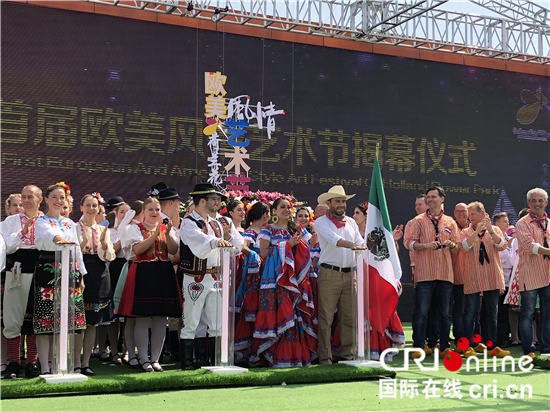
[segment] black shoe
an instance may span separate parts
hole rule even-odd
[[[25,376],[28,378],[34,378],[38,377],[41,373],[41,372],[36,362],[34,362],[26,364],[25,369]]]
[[[21,369],[21,365],[18,363],[14,362],[10,362],[7,367],[5,375],[5,379],[16,379],[19,377],[19,373]]]
[[[500,342],[497,341],[497,346],[501,348],[507,348],[512,346],[512,341],[508,339]]]
[[[216,366],[216,337],[210,337],[208,340],[208,351],[209,365],[214,366]]]
[[[193,358],[194,340],[192,339],[180,339],[180,354],[181,362],[180,360],[182,370],[194,370]]]
[[[194,338],[194,350],[195,360],[194,365],[195,369],[199,369],[205,366],[209,366],[209,363],[207,353],[207,338]]]
[[[96,375],[90,367],[88,366],[85,367],[83,366],[80,373],[87,376],[94,376]]]

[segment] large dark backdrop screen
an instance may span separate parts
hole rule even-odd
[[[2,3],[2,199],[31,182],[44,187],[61,180],[71,185],[76,199],[88,192],[99,191],[107,198],[119,194],[129,201],[144,197],[149,187],[161,179],[186,195],[193,172],[207,179],[209,150],[205,134],[205,72],[219,72],[226,76],[227,97],[249,95],[252,103],[273,104],[287,114],[276,116],[276,129],[270,141],[265,130],[249,129],[250,189],[290,193],[314,205],[319,194],[335,184],[343,184],[358,202],[367,200],[376,143],[380,143],[382,171],[392,224],[405,223],[414,216],[414,197],[433,184],[442,184],[447,191],[446,208],[452,213],[455,203],[482,200],[490,213],[503,209],[513,214],[523,207],[526,190],[538,186],[548,188],[549,107],[540,103],[550,94],[549,78],[544,77],[313,46],[26,5]],[[410,281],[407,254],[402,251],[405,282]]]

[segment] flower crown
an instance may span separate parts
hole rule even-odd
[[[89,195],[96,198],[100,204],[104,204],[105,202],[104,198],[101,196],[99,192],[93,192]]]
[[[65,192],[66,192],[67,196],[70,196],[71,192],[69,185],[68,185],[64,182],[59,182],[54,185],[57,186],[64,188]]]

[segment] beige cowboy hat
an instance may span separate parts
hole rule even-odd
[[[350,195],[346,195],[344,188],[340,185],[336,185],[332,187],[331,187],[328,192],[319,195],[318,199],[318,203],[324,205],[326,201],[327,201],[333,198],[340,197],[345,197],[346,199],[347,200],[352,198],[356,195],[354,194]]]

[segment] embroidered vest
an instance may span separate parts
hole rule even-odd
[[[164,261],[169,261],[168,254],[168,249],[166,241],[166,237],[165,233],[166,227],[165,225],[161,225],[161,232],[149,249],[142,254],[136,255],[135,262],[152,262],[157,260]],[[150,237],[155,232],[147,229],[141,223],[137,226],[139,227],[144,240]]]
[[[206,273],[207,265],[207,259],[200,259],[194,255],[188,245],[184,244],[180,239],[180,257],[179,270],[184,273],[190,274],[196,276],[203,275]],[[185,218],[192,221],[206,234],[208,234],[207,224],[201,220],[197,220],[190,216]],[[217,223],[210,225],[214,231],[217,238],[222,238],[223,233],[220,227]]]

